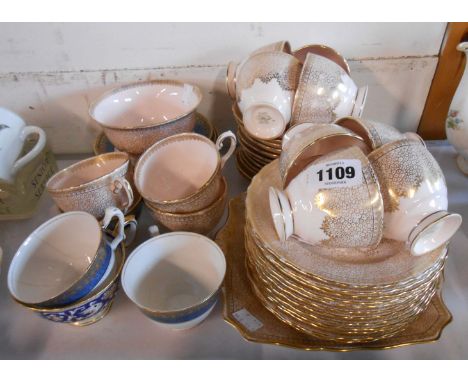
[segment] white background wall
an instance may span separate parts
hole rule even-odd
[[[106,89],[127,82],[164,77],[182,79],[199,85],[205,95],[200,110],[222,130],[233,126],[229,101],[224,88],[224,75],[228,61],[241,59],[254,49],[274,41],[288,39],[294,49],[310,43],[321,43],[332,46],[350,60],[352,78],[360,85],[369,84],[369,97],[365,112],[366,117],[393,124],[402,130],[416,130],[437,62],[437,57],[446,27],[445,23],[199,23],[78,23],[68,24],[46,23],[2,23],[0,27],[0,104],[21,113],[29,123],[40,125],[46,129],[54,151],[58,153],[90,152],[98,128],[91,123],[87,113],[90,102]]]

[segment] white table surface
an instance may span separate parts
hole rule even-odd
[[[194,329],[179,332],[160,328],[140,313],[120,289],[109,314],[101,321],[93,325],[81,328],[52,322],[43,319],[17,304],[10,298],[7,287],[7,270],[11,259],[19,245],[35,228],[58,212],[49,196],[45,194],[41,200],[40,211],[31,219],[20,221],[0,222],[0,245],[4,251],[0,277],[0,359],[358,359],[468,359],[468,237],[468,178],[459,171],[455,162],[455,150],[444,141],[428,143],[428,147],[440,164],[446,176],[449,194],[449,210],[460,213],[466,220],[451,242],[443,289],[443,298],[453,316],[453,320],[445,329],[440,340],[434,343],[408,346],[391,350],[342,353],[324,352],[311,352],[270,345],[265,345],[248,342],[230,325],[223,320],[221,302],[217,305],[207,320]],[[228,180],[230,196],[234,196],[245,190],[249,182],[236,171],[234,158],[231,158],[225,170]],[[143,210],[139,224],[137,244],[149,237],[146,228],[152,221],[147,211]],[[59,168],[63,168],[82,157],[69,158],[59,158]]]

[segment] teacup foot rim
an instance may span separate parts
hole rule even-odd
[[[91,325],[103,319],[109,312],[112,306],[113,301],[112,300],[109,304],[96,315],[91,317],[91,318],[85,320],[67,323],[70,325],[78,327],[83,327]]]

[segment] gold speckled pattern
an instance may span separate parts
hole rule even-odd
[[[57,189],[54,185],[55,177],[51,178],[47,184],[47,189],[59,209],[64,212],[73,211],[84,211],[89,213],[99,219],[104,216],[106,208],[114,206],[124,211],[126,210],[128,201],[124,190],[114,192],[114,183],[120,179],[126,179],[134,191],[135,188],[133,184],[132,173],[129,169],[129,160],[110,173],[97,179],[90,183],[64,190]],[[95,166],[94,160],[86,159],[73,165],[73,170],[77,170],[82,171],[89,167]],[[110,156],[120,156],[124,154],[120,153],[108,153],[101,155]],[[60,172],[55,176],[61,176],[66,174]],[[134,198],[139,196],[134,192]]]
[[[238,100],[242,90],[252,87],[256,79],[260,79],[262,82],[267,83],[274,79],[277,80],[283,91],[295,91],[297,87],[302,66],[300,62],[291,55],[281,52],[262,52],[250,57],[241,67],[236,79],[236,87]]]
[[[321,228],[329,239],[322,241],[322,244],[337,247],[370,247],[379,244],[383,234],[383,203],[377,178],[369,162],[360,149],[353,147],[336,152],[316,161],[316,164],[337,159],[357,159],[361,161],[363,183],[358,186],[318,190],[324,195],[323,204],[316,207],[327,212]]]
[[[207,234],[212,231],[223,215],[227,199],[227,183],[224,177],[221,178],[222,193],[214,203],[204,209],[190,213],[168,213],[156,209],[147,203],[147,205],[154,219],[172,231],[185,231],[203,234]]]
[[[438,164],[430,153],[420,142],[405,139],[390,143],[373,152],[368,156],[380,182],[384,203],[385,212],[393,212],[399,209],[399,198],[406,198],[415,193],[419,188],[422,182],[425,181],[434,184],[444,177],[442,172]]]
[[[224,319],[235,327],[245,339],[256,342],[286,346],[302,349],[315,350],[349,351],[364,349],[385,349],[417,343],[434,341],[438,339],[443,329],[451,320],[451,316],[444,304],[439,293],[435,295],[428,307],[400,332],[394,336],[370,342],[357,343],[345,343],[337,342],[331,339],[322,339],[297,330],[274,315],[261,303],[253,291],[247,277],[245,262],[244,235],[245,218],[244,213],[244,194],[230,201],[229,208],[229,217],[227,223],[218,234],[216,240],[225,254],[227,263],[227,270],[224,285]],[[236,313],[244,309],[260,322],[262,326],[249,329],[236,319]]]
[[[292,110],[291,125],[307,122],[320,123],[331,123],[337,119],[337,115],[335,110],[341,101],[340,97],[334,99],[334,104],[327,95],[341,82],[341,77],[349,75],[340,67],[332,63],[326,58],[316,55],[308,55],[303,67]]]
[[[193,112],[175,121],[164,124],[151,127],[124,129],[114,129],[109,127],[103,126],[103,131],[114,146],[121,151],[127,152],[131,154],[141,154],[155,143],[165,138],[176,134],[190,132],[194,130],[196,119],[196,113]]]
[[[382,239],[379,245],[370,251],[357,248],[334,248],[323,246],[314,246],[301,242],[293,237],[282,243],[277,236],[272,219],[269,204],[268,191],[270,186],[281,189],[281,184],[277,159],[260,171],[253,179],[248,189],[246,201],[246,212],[247,220],[268,250],[281,261],[306,274],[336,283],[352,284],[355,288],[382,287],[386,285],[413,279],[417,275],[432,267],[444,253],[440,248],[424,256],[412,256],[403,243],[387,239]]]

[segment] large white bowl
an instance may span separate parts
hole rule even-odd
[[[226,262],[223,252],[216,243],[204,236],[198,234],[185,232],[174,232],[155,237],[142,244],[132,252],[126,263],[122,272],[122,285],[126,294],[140,309],[143,313],[160,325],[174,329],[187,329],[196,325],[206,318],[216,303],[218,292],[221,287],[226,269]]]
[[[127,85],[113,90],[105,94],[92,105],[89,112],[91,117],[102,126],[106,135],[115,147],[122,151],[134,154],[140,154],[157,141],[173,134],[192,131],[195,125],[196,118],[195,111],[201,101],[202,97],[199,88],[193,85],[170,80],[155,80]]]

